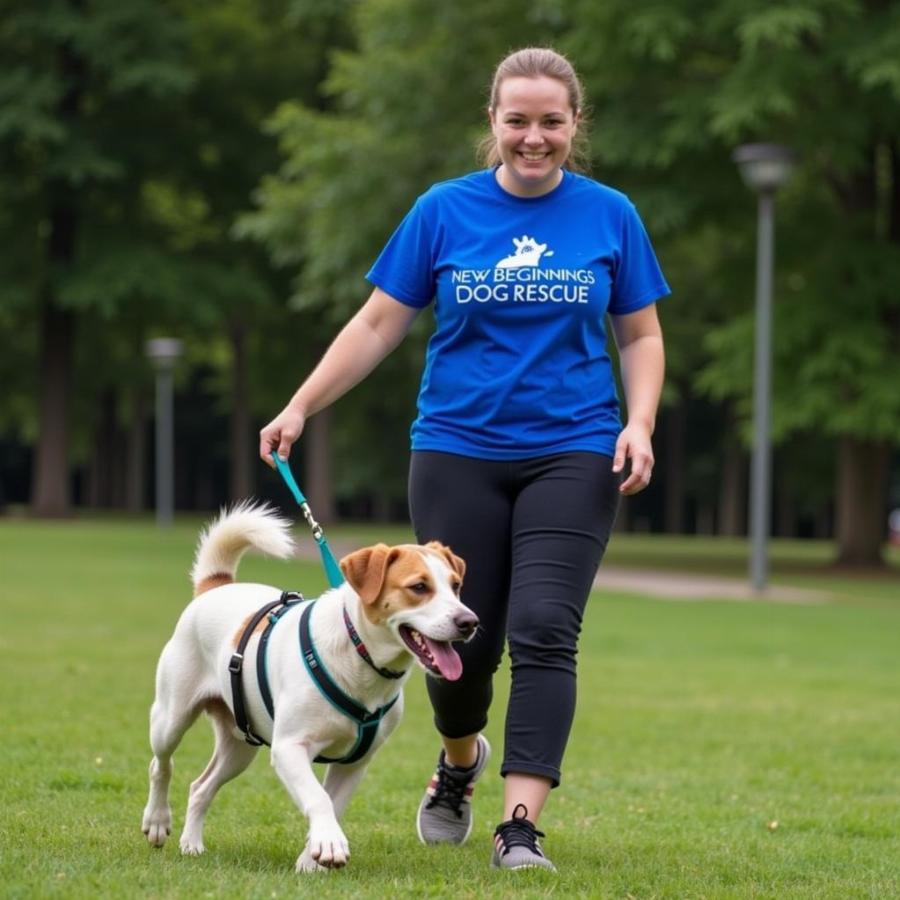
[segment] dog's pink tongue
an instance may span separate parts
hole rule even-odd
[[[440,642],[434,641],[423,635],[425,641],[437,668],[445,679],[452,681],[458,680],[462,673],[462,662],[458,654],[449,642]]]

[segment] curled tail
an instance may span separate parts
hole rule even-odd
[[[281,517],[265,504],[258,505],[245,501],[228,510],[224,510],[201,534],[191,574],[195,596],[220,585],[232,583],[241,557],[247,549],[252,548],[264,554],[278,558],[286,558],[293,553],[294,543],[290,533],[290,523]]]

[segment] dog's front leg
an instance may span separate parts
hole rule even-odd
[[[281,738],[273,742],[271,756],[273,767],[294,801],[309,820],[309,833],[305,849],[298,859],[296,867],[298,872],[309,871],[319,867],[338,868],[345,866],[350,854],[348,842],[337,820],[331,798],[316,778],[312,768],[316,750],[294,740]]]

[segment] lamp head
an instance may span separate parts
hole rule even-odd
[[[797,157],[794,151],[783,145],[767,143],[744,144],[735,149],[731,157],[738,166],[742,177],[747,186],[758,193],[773,192],[785,184],[791,176]]]
[[[163,337],[147,340],[145,347],[146,355],[153,363],[157,370],[164,371],[172,369],[178,358],[182,355],[183,343],[180,339]]]

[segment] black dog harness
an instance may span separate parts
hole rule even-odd
[[[253,633],[264,617],[268,616],[269,621],[260,638],[256,656],[257,670],[257,678],[261,694],[268,711],[272,713],[272,701],[268,681],[266,663],[266,649],[271,632],[280,617],[297,603],[304,599],[299,593],[284,591],[280,597],[261,608],[249,621],[241,635],[228,667],[230,673],[234,714],[237,726],[243,732],[246,742],[254,746],[260,746],[267,743],[264,739],[254,733],[251,727],[245,703],[242,677],[244,652]]]
[[[274,718],[274,707],[268,681],[266,661],[266,649],[271,632],[283,614],[300,602],[307,602],[299,623],[300,653],[306,668],[321,693],[333,706],[357,724],[357,741],[348,754],[340,758],[316,757],[315,762],[349,764],[360,760],[370,749],[381,721],[399,698],[399,693],[386,704],[371,712],[351,698],[340,688],[329,674],[317,653],[312,641],[309,622],[315,601],[307,601],[298,593],[285,591],[279,599],[264,606],[250,619],[241,636],[229,664],[235,721],[249,745],[258,746],[268,743],[252,730],[247,714],[242,681],[243,655],[252,634],[264,617],[268,616],[269,621],[260,638],[256,658],[257,677],[260,693],[270,717]],[[354,647],[366,662],[383,677],[395,679],[405,674],[376,666],[354,628],[345,609],[344,619]]]

